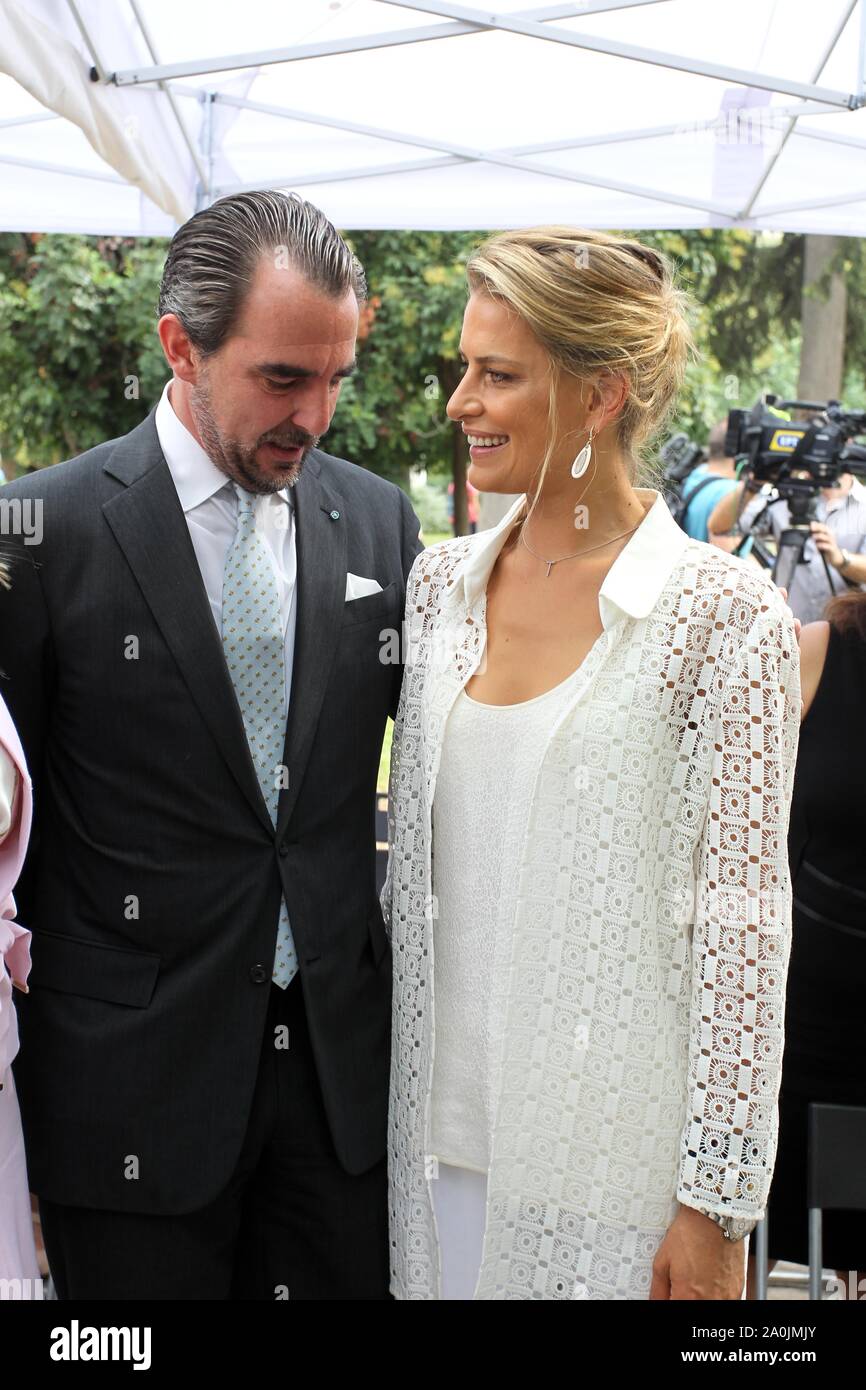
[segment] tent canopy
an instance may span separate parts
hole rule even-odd
[[[316,202],[340,228],[480,229],[554,221],[601,227],[728,227],[863,235],[866,225],[866,0],[600,0],[532,7],[528,0],[497,0],[496,12],[437,0],[301,0],[276,8],[270,0],[91,0],[0,0],[0,229],[165,236],[198,208],[232,191],[262,187],[292,189]]]

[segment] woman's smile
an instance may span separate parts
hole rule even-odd
[[[509,442],[509,436],[504,434],[487,434],[463,428],[468,442],[470,455],[474,462],[482,461],[507,446]]]

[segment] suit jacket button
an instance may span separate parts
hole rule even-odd
[[[265,967],[260,964],[253,965],[248,973],[251,981],[256,984],[264,983],[268,978],[268,973]]]
[[[288,853],[289,849],[288,844],[285,840],[281,840],[278,851],[281,857],[285,857]]]

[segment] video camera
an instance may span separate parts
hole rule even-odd
[[[687,499],[683,494],[683,484],[694,468],[708,459],[707,450],[692,442],[686,433],[678,432],[665,442],[659,450],[659,460],[663,470],[660,491],[675,521],[682,527],[688,506],[701,487],[700,482]]]
[[[768,392],[751,410],[733,409],[729,412],[724,452],[741,465],[741,474],[757,485],[771,484],[778,494],[767,502],[769,506],[781,500],[787,503],[791,524],[782,531],[775,557],[757,542],[754,551],[760,562],[773,565],[773,582],[789,590],[796,566],[802,559],[805,544],[811,533],[810,522],[817,519],[816,499],[821,489],[835,487],[844,472],[866,478],[866,448],[850,441],[866,432],[866,411],[847,411],[838,401],[816,402],[782,399]],[[804,422],[782,417],[782,413],[791,410],[813,412],[813,418]],[[821,554],[831,592],[836,592],[825,555]]]
[[[866,411],[847,411],[835,399],[825,403],[783,400],[769,393],[750,410],[733,409],[729,412],[725,446],[726,455],[745,463],[745,470],[757,484],[771,483],[785,492],[793,518],[795,514],[791,499],[812,496],[823,488],[836,486],[842,473],[850,472],[866,478],[866,448],[848,442],[866,432]],[[791,409],[815,412],[816,418],[806,422],[781,420],[778,412]],[[793,472],[807,476],[792,477]]]

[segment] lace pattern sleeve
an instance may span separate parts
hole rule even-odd
[[[399,701],[393,728],[388,783],[388,852],[386,873],[380,899],[386,933],[390,942],[392,933],[392,900],[397,816],[396,811],[399,792],[404,724],[411,672],[414,635],[417,625],[415,620],[422,568],[421,562],[426,553],[421,551],[414,561],[407,578],[403,626],[400,636],[401,655],[404,665]]]
[[[800,719],[799,654],[792,617],[779,598],[756,619],[721,693],[711,747],[709,805],[696,850],[696,905],[693,935],[687,1110],[683,1129],[677,1198],[681,1204],[758,1220],[764,1215],[776,1154],[786,978],[791,934],[791,887],[787,843]]]

